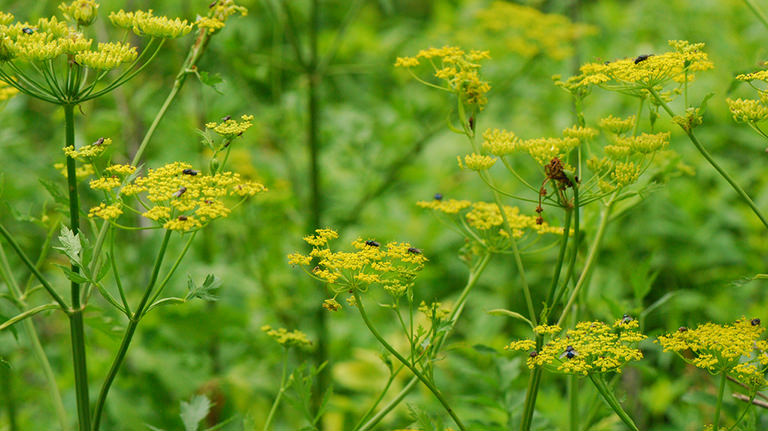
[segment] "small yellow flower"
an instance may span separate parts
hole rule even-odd
[[[97,157],[103,153],[107,147],[111,145],[112,141],[110,138],[99,138],[98,140],[91,144],[75,149],[74,146],[64,147],[63,150],[66,156],[80,160],[89,161]]]
[[[123,212],[119,203],[108,205],[102,202],[99,206],[91,208],[88,215],[90,218],[97,217],[101,218],[105,220],[115,219],[119,217]]]
[[[206,128],[212,130],[223,137],[230,139],[237,137],[241,135],[252,126],[253,115],[241,115],[241,121],[239,122],[231,118],[226,118],[222,123],[210,122],[205,124]]]
[[[296,347],[302,350],[312,350],[312,344],[305,333],[299,330],[289,331],[284,328],[273,329],[270,325],[265,325],[260,329],[263,331],[281,345],[287,348],[292,347]]]
[[[485,155],[481,155],[474,153],[464,156],[464,163],[468,169],[479,171],[488,169],[494,165],[497,159],[497,158]]]
[[[66,3],[59,4],[59,8],[67,19],[72,20],[80,26],[88,26],[95,20],[99,4],[92,0],[76,0],[68,4]]]

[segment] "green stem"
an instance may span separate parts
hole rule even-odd
[[[695,135],[692,130],[687,130],[683,129],[696,148],[709,163],[731,186],[737,193],[748,205],[767,229],[768,227],[768,221],[749,196],[743,189],[714,159],[708,151],[704,147]],[[675,117],[674,113],[665,101],[663,101],[653,89],[650,89],[650,93],[656,100],[659,105],[667,112],[670,117]]]
[[[48,304],[44,304],[27,310],[7,320],[0,325],[0,331],[6,329],[14,324],[24,320],[35,315],[36,314],[47,310],[60,309],[57,303],[50,303]]]
[[[768,18],[760,8],[755,4],[754,0],[743,0],[746,5],[750,8],[755,15],[763,24],[768,29]]]
[[[3,392],[9,425],[9,431],[18,431],[18,426],[16,420],[16,406],[12,382],[12,376],[9,368],[2,365],[0,365],[0,383],[4,389]]]
[[[536,367],[531,371],[529,379],[521,422],[520,431],[529,431],[531,426],[539,387],[541,381],[542,373],[541,367]],[[537,339],[541,339],[540,335]]]
[[[491,254],[487,252],[470,272],[467,282],[462,292],[456,302],[448,317],[449,327],[437,341],[432,358],[437,355],[455,326],[457,321],[461,315],[467,300],[469,294],[478,281],[481,275],[490,261]],[[377,414],[360,427],[358,431],[367,431],[376,425],[402,401],[419,380],[415,375],[392,400],[387,403]]]
[[[268,431],[270,426],[281,400],[283,394],[287,388],[286,385],[287,379],[288,352],[286,346],[283,349],[283,356],[281,378],[280,388],[267,417],[263,429],[264,431]]]
[[[578,397],[579,397],[578,390],[578,378],[574,375],[568,376],[568,387],[569,409],[569,431],[578,431],[578,425],[581,421],[580,419]]]
[[[632,419],[623,409],[613,393],[606,385],[602,375],[589,374],[588,376],[600,394],[606,402],[626,425],[630,429],[634,431],[639,431],[639,430]]]
[[[716,405],[713,422],[713,430],[719,431],[719,427],[721,411],[724,394],[726,385],[727,377],[727,372],[721,372],[721,377],[718,392]]]
[[[461,431],[466,431],[465,427],[447,401],[431,381],[428,380],[414,365],[409,362],[380,335],[370,321],[365,311],[363,303],[357,291],[355,291],[354,296],[358,309],[365,324],[382,346],[394,356],[404,365],[409,368],[414,375],[431,391],[454,421]]]
[[[72,344],[72,353],[74,368],[79,431],[90,431],[90,417],[87,368],[87,358],[85,348],[85,338],[83,318],[83,309],[81,305],[80,284],[73,281],[71,285],[71,309],[69,313]],[[67,174],[69,198],[70,222],[70,228],[76,236],[79,232],[79,202],[78,197],[75,159],[67,156]],[[64,105],[66,130],[66,147],[74,146],[74,105]],[[70,269],[75,273],[79,273],[79,267],[73,264]]]
[[[94,410],[92,431],[98,431],[106,399],[111,386],[124,360],[133,337],[139,322],[147,305],[153,289],[157,281],[164,256],[165,256],[172,231],[166,230],[157,256],[155,260],[153,271],[144,293],[130,320],[123,337],[121,344],[108,373],[102,385]]]
[[[381,402],[384,397],[395,379],[404,366],[402,365],[396,370],[391,371],[390,375],[384,387],[380,392],[377,398],[360,418],[356,425],[354,426],[353,431],[358,431],[365,421],[370,417]]]
[[[584,268],[567,302],[557,323],[561,327],[580,291],[588,277],[596,258],[597,252],[599,250],[610,215],[611,208],[618,193],[614,192],[603,210],[594,241],[587,257]]]
[[[69,423],[55,376],[47,356],[43,348],[32,320],[28,319],[22,322],[22,326],[26,334],[30,341],[33,355],[40,365],[45,378],[47,387],[53,406],[56,416],[63,431],[68,431],[70,427]],[[0,274],[4,279],[9,288],[9,291],[19,306],[25,309],[27,305],[24,300],[22,293],[12,274],[4,249],[0,246]]]
[[[565,208],[565,219],[563,225],[563,235],[561,247],[555,267],[555,271],[549,291],[546,303],[547,307],[551,307],[554,306],[553,302],[558,284],[562,267],[562,266],[567,248],[568,240],[570,233],[571,216],[574,210],[571,208]],[[577,207],[576,211],[578,211]]]

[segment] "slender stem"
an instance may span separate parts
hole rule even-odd
[[[59,305],[62,309],[68,312],[69,308],[62,297],[58,294],[37,268],[26,255],[7,229],[2,225],[0,225],[0,233],[8,242],[25,265],[36,277],[51,296]]]
[[[490,261],[491,257],[491,253],[486,253],[481,258],[474,268],[471,270],[466,284],[449,315],[448,320],[450,323],[448,328],[436,342],[436,347],[433,351],[432,359],[438,354],[457,322],[462,313],[469,294],[473,289],[485,269]],[[367,431],[377,424],[402,401],[419,380],[415,375],[392,400],[387,403],[379,412],[358,429],[360,431]]]
[[[719,427],[721,411],[724,394],[727,380],[727,372],[722,371],[720,381],[718,392],[716,405],[713,422],[713,430],[719,430]]]
[[[382,346],[394,356],[404,365],[409,368],[414,375],[429,389],[442,405],[446,411],[452,418],[456,424],[462,431],[466,430],[463,424],[454,411],[450,406],[447,401],[431,381],[430,381],[412,364],[405,358],[384,339],[375,328],[370,321],[365,311],[363,303],[357,291],[355,291],[354,295],[358,309],[365,324]]]
[[[286,385],[287,381],[288,351],[286,347],[283,347],[283,354],[281,380],[280,387],[277,395],[272,405],[264,425],[263,430],[268,431],[274,416],[280,403],[283,394],[287,388]]]
[[[734,424],[728,428],[728,431],[734,430],[744,418],[749,411],[753,408],[755,399],[757,395],[757,391],[755,391],[748,397],[744,396],[744,399],[737,397],[737,399],[741,399],[747,403],[746,407],[738,417]]]
[[[570,232],[571,215],[574,210],[570,208],[565,208],[565,219],[563,225],[563,235],[561,247],[555,267],[555,271],[547,298],[546,305],[550,307],[554,306],[553,301],[558,284],[561,271],[567,248],[568,239]],[[578,211],[577,207],[576,211]]]
[[[607,386],[602,376],[603,375],[597,375],[590,373],[588,376],[603,398],[625,424],[633,431],[639,431],[639,430],[630,416],[623,409],[613,393]]]
[[[0,331],[6,329],[14,324],[24,320],[34,315],[43,311],[55,309],[60,309],[57,303],[50,303],[48,304],[44,304],[27,310],[7,320],[0,325]]]
[[[768,28],[768,18],[765,14],[757,5],[753,0],[743,0],[745,4],[749,7],[758,19]]]
[[[163,259],[166,253],[172,230],[166,230],[157,256],[155,260],[153,271],[144,293],[130,320],[123,337],[121,344],[112,364],[105,380],[102,385],[94,410],[92,431],[98,431],[106,399],[111,386],[124,360],[137,327],[158,278]]]
[[[539,386],[541,381],[542,373],[541,367],[536,367],[531,372],[527,389],[520,429],[522,431],[529,431],[532,423],[533,415]]]
[[[4,388],[3,392],[5,403],[6,411],[9,423],[9,431],[18,431],[18,426],[16,420],[16,409],[15,396],[12,383],[13,377],[10,371],[10,367],[7,367],[0,365],[0,384]]]
[[[73,281],[71,285],[71,309],[69,314],[72,343],[72,353],[74,368],[79,429],[79,431],[90,431],[90,417],[87,368],[87,359],[85,349],[85,338],[83,318],[83,309],[81,305],[80,284]],[[76,160],[67,156],[67,174],[69,198],[70,222],[70,228],[75,235],[79,233],[79,206],[76,171]],[[66,147],[74,146],[74,105],[64,105],[66,130]],[[73,264],[70,269],[76,273],[80,272],[78,266]]]
[[[399,373],[404,367],[402,364],[398,369],[390,372],[390,375],[384,387],[380,392],[376,399],[366,411],[360,418],[356,425],[354,426],[353,431],[358,431],[365,421],[371,416],[386,394],[396,377]]]
[[[768,227],[768,220],[762,213],[746,192],[743,189],[714,159],[711,155],[704,147],[695,135],[692,130],[683,129],[696,148],[709,163],[731,186],[737,193],[748,205],[767,229]],[[650,92],[660,106],[667,112],[670,117],[675,117],[674,113],[666,102],[663,101],[655,91],[651,87]]]
[[[580,422],[578,384],[578,376],[572,375],[568,377],[568,387],[569,409],[569,431],[577,431]]]
[[[53,370],[46,354],[43,348],[33,322],[30,318],[22,322],[22,326],[31,344],[33,355],[41,367],[46,381],[47,387],[53,406],[56,416],[63,431],[68,431],[70,426]],[[5,280],[11,294],[20,307],[25,308],[27,307],[19,287],[14,278],[6,257],[4,249],[0,246],[0,274]]]
[[[563,322],[571,308],[580,291],[588,277],[593,265],[603,237],[610,215],[613,203],[617,195],[616,191],[610,198],[603,210],[600,222],[592,246],[586,259],[585,266],[567,302],[557,323],[558,326],[562,326]]]

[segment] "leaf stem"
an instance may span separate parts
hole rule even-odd
[[[626,425],[630,429],[634,431],[639,431],[639,430],[630,416],[623,409],[613,393],[607,386],[602,375],[596,375],[591,372],[588,376],[600,394],[606,402]]]
[[[362,300],[356,290],[354,296],[358,309],[365,324],[382,346],[394,356],[404,365],[431,391],[454,421],[461,431],[466,431],[465,427],[447,401],[431,381],[426,378],[418,369],[405,358],[384,339],[370,321],[366,313]]]
[[[716,405],[713,422],[713,430],[719,430],[720,416],[727,378],[727,372],[723,371],[721,374],[720,382],[718,392]]]
[[[283,347],[283,357],[282,364],[281,381],[279,390],[277,395],[271,407],[265,422],[263,429],[264,431],[268,431],[274,416],[280,403],[283,394],[287,388],[286,384],[287,382],[288,350],[286,347]]]
[[[749,196],[743,189],[714,159],[711,155],[704,147],[695,135],[692,130],[684,130],[690,140],[701,154],[709,163],[731,186],[737,193],[748,205],[768,230],[768,221]],[[651,87],[650,93],[656,100],[659,105],[667,112],[670,117],[675,117],[674,113],[666,102],[663,101],[655,91]]]

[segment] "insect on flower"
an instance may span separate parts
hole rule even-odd
[[[571,359],[579,355],[579,354],[571,345],[567,346],[565,352],[563,352],[560,356],[561,360],[564,357]]]
[[[22,32],[26,34],[30,35],[34,33],[36,29],[28,27],[24,27],[23,29],[22,27]]]
[[[181,186],[178,191],[177,191],[172,195],[175,197],[181,197],[187,190],[187,188],[183,186]]]
[[[638,64],[643,61],[647,60],[650,57],[654,55],[652,54],[642,54],[644,55],[640,55],[634,59],[634,64]]]
[[[195,176],[199,173],[198,171],[191,169],[188,168],[183,170],[182,173],[186,175]]]
[[[622,323],[626,323],[625,324],[630,322],[634,319],[632,317],[627,314],[624,314],[622,318]]]
[[[105,139],[104,137],[101,137],[91,145],[98,146],[102,145],[104,143]]]
[[[434,197],[434,201],[435,200],[441,201],[443,199],[443,195],[440,193],[435,193]]]
[[[367,240],[365,243],[366,245],[374,247],[380,247],[380,243],[377,242],[373,240]]]
[[[409,247],[407,251],[412,254],[422,254],[422,252],[420,249],[413,247]]]

